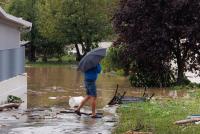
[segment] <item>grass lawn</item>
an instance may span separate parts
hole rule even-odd
[[[118,114],[120,117],[120,119],[117,127],[113,133],[116,134],[122,134],[130,130],[138,128],[144,128],[139,131],[146,132],[153,132],[153,134],[200,134],[200,125],[191,124],[182,126],[175,125],[174,122],[178,120],[186,119],[188,115],[195,114],[200,114],[200,88],[195,88],[194,92],[190,92],[190,98],[169,99],[157,100],[151,100],[150,102],[134,103],[126,105],[121,105],[119,109],[118,110]]]
[[[30,62],[26,61],[26,65],[29,66],[49,66],[53,65],[54,66],[59,65],[57,66],[63,65],[76,64],[77,62],[76,63],[76,58],[75,56],[67,55],[62,57],[62,62],[59,62],[58,59],[54,58],[52,58],[48,59],[48,60],[47,62],[43,62],[41,58],[40,58],[35,62]]]

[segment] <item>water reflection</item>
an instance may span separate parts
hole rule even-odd
[[[83,76],[81,72],[78,72],[74,66],[62,66],[60,67],[27,67],[26,70],[28,74],[28,107],[41,107],[62,106],[67,107],[68,105],[69,96],[84,96],[85,94],[83,82]],[[127,78],[122,77],[113,75],[101,74],[97,82],[97,90],[99,98],[98,99],[98,108],[101,108],[105,106],[113,96],[117,83],[120,87],[119,92],[124,93],[122,92],[127,91],[127,95],[132,96],[142,96],[144,89],[138,88],[132,88],[129,83]],[[177,98],[178,97],[188,96],[186,91],[171,91],[167,89],[159,89],[161,88],[155,89],[149,89],[146,91],[150,94],[155,93],[156,96]],[[57,99],[50,100],[49,97],[53,97]]]

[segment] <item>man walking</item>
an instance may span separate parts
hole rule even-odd
[[[80,116],[81,115],[80,110],[88,100],[91,100],[92,115],[90,116],[93,118],[101,118],[100,116],[96,114],[96,102],[97,96],[96,85],[96,81],[98,77],[98,75],[101,71],[101,65],[99,64],[97,64],[97,66],[88,70],[85,72],[84,73],[85,81],[84,79],[86,91],[87,96],[84,98],[75,112],[77,114]]]

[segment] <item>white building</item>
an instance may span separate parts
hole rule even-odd
[[[108,48],[112,46],[113,42],[101,42],[97,45],[101,48]],[[69,46],[72,48],[70,49],[69,53],[76,54],[77,53],[76,49],[74,45]],[[83,54],[82,48],[80,44],[78,44],[78,49],[79,47],[80,54]]]
[[[6,100],[8,95],[13,95],[17,96],[22,97],[23,101],[27,102],[27,98],[25,94],[27,93],[27,76],[25,72],[25,49],[24,47],[20,45],[20,34],[21,32],[30,31],[32,25],[33,24],[20,18],[15,17],[9,14],[7,14],[0,6],[0,93],[0,104],[5,103]]]

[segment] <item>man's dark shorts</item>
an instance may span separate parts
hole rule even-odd
[[[96,82],[94,81],[89,81],[85,80],[85,84],[86,92],[88,96],[96,97],[97,96],[96,87]]]

